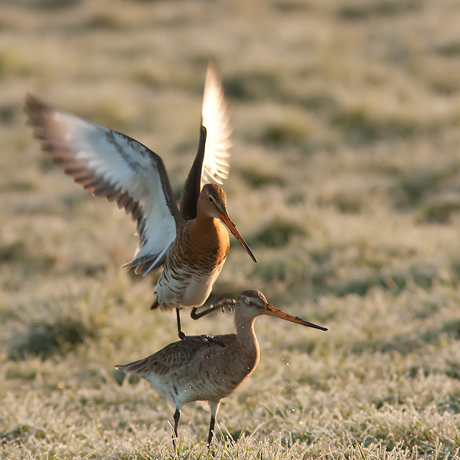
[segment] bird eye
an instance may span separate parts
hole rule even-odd
[[[214,200],[212,196],[208,196],[207,198],[209,202],[212,202],[210,203],[214,202]]]

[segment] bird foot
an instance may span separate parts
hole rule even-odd
[[[210,346],[211,343],[215,343],[223,347],[225,347],[224,343],[219,339],[212,336],[207,335],[207,334],[186,336],[181,330],[181,333],[179,333],[179,337],[182,341],[183,340],[191,338],[197,338],[202,340],[202,341]]]
[[[232,312],[236,302],[234,299],[223,299],[215,304],[208,307],[193,307],[192,311],[190,315],[192,319],[196,320],[218,309],[222,309],[222,312],[229,311],[227,312]]]
[[[217,303],[216,306],[220,307],[222,311],[223,312],[227,311],[226,310],[231,313],[235,307],[236,301],[235,299],[223,299]]]
[[[207,334],[203,334],[200,336],[203,341],[209,345],[211,343],[215,343],[223,347],[225,347],[225,346],[222,341],[212,336],[206,335]]]

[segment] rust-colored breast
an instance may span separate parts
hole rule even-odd
[[[209,225],[197,224],[195,220],[186,222],[186,224],[179,229],[174,250],[174,257],[179,263],[179,260],[189,266],[190,268],[210,273],[223,264],[228,254],[230,245],[228,232],[218,219],[210,219],[205,222]]]

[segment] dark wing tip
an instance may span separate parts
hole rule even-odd
[[[158,308],[159,306],[158,298],[156,298],[153,302],[150,307],[150,310],[153,310]]]
[[[43,111],[51,108],[50,106],[43,102],[41,100],[34,96],[29,93],[26,93],[25,97],[25,101],[24,110],[29,116],[33,116],[34,115],[38,112],[42,112]]]
[[[207,129],[202,122],[200,132],[200,145],[206,141],[207,133]]]
[[[45,104],[35,97],[28,93],[27,93],[25,97],[24,111],[27,115],[27,124],[35,128],[43,128],[43,122],[44,112],[51,107]],[[40,133],[36,131],[34,133],[37,138]]]
[[[40,104],[40,102],[38,98],[30,93],[26,93],[25,96],[25,102],[27,105],[32,104]]]
[[[26,93],[25,98],[24,96],[25,105],[25,109],[34,108],[35,106],[39,106],[41,105],[40,101],[36,97],[29,93]]]

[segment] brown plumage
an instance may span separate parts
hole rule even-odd
[[[204,303],[209,296],[214,282],[222,269],[230,247],[229,236],[222,222],[226,225],[255,261],[251,251],[230,219],[226,210],[226,199],[223,191],[217,184],[206,184],[203,189],[198,199],[196,218],[185,222],[178,229],[177,236],[165,262],[164,268],[155,288],[157,300],[152,309],[159,305],[161,309],[166,310],[176,309],[179,336],[182,340],[186,336],[181,332],[179,310],[184,307],[198,307]]]
[[[259,361],[259,347],[254,331],[254,321],[257,316],[264,315],[272,316],[306,326],[324,330],[328,330],[278,310],[271,306],[260,291],[249,290],[241,293],[235,301],[221,301],[221,307],[235,302],[235,320],[236,334],[230,334],[215,336],[213,341],[205,341],[197,337],[187,337],[182,341],[172,343],[156,353],[144,359],[128,364],[116,366],[120,370],[138,375],[148,381],[154,389],[166,396],[176,409],[174,416],[174,433],[176,438],[181,406],[192,401],[207,401],[211,409],[211,419],[208,440],[208,446],[213,438],[215,419],[221,400],[235,392],[253,372]]]

